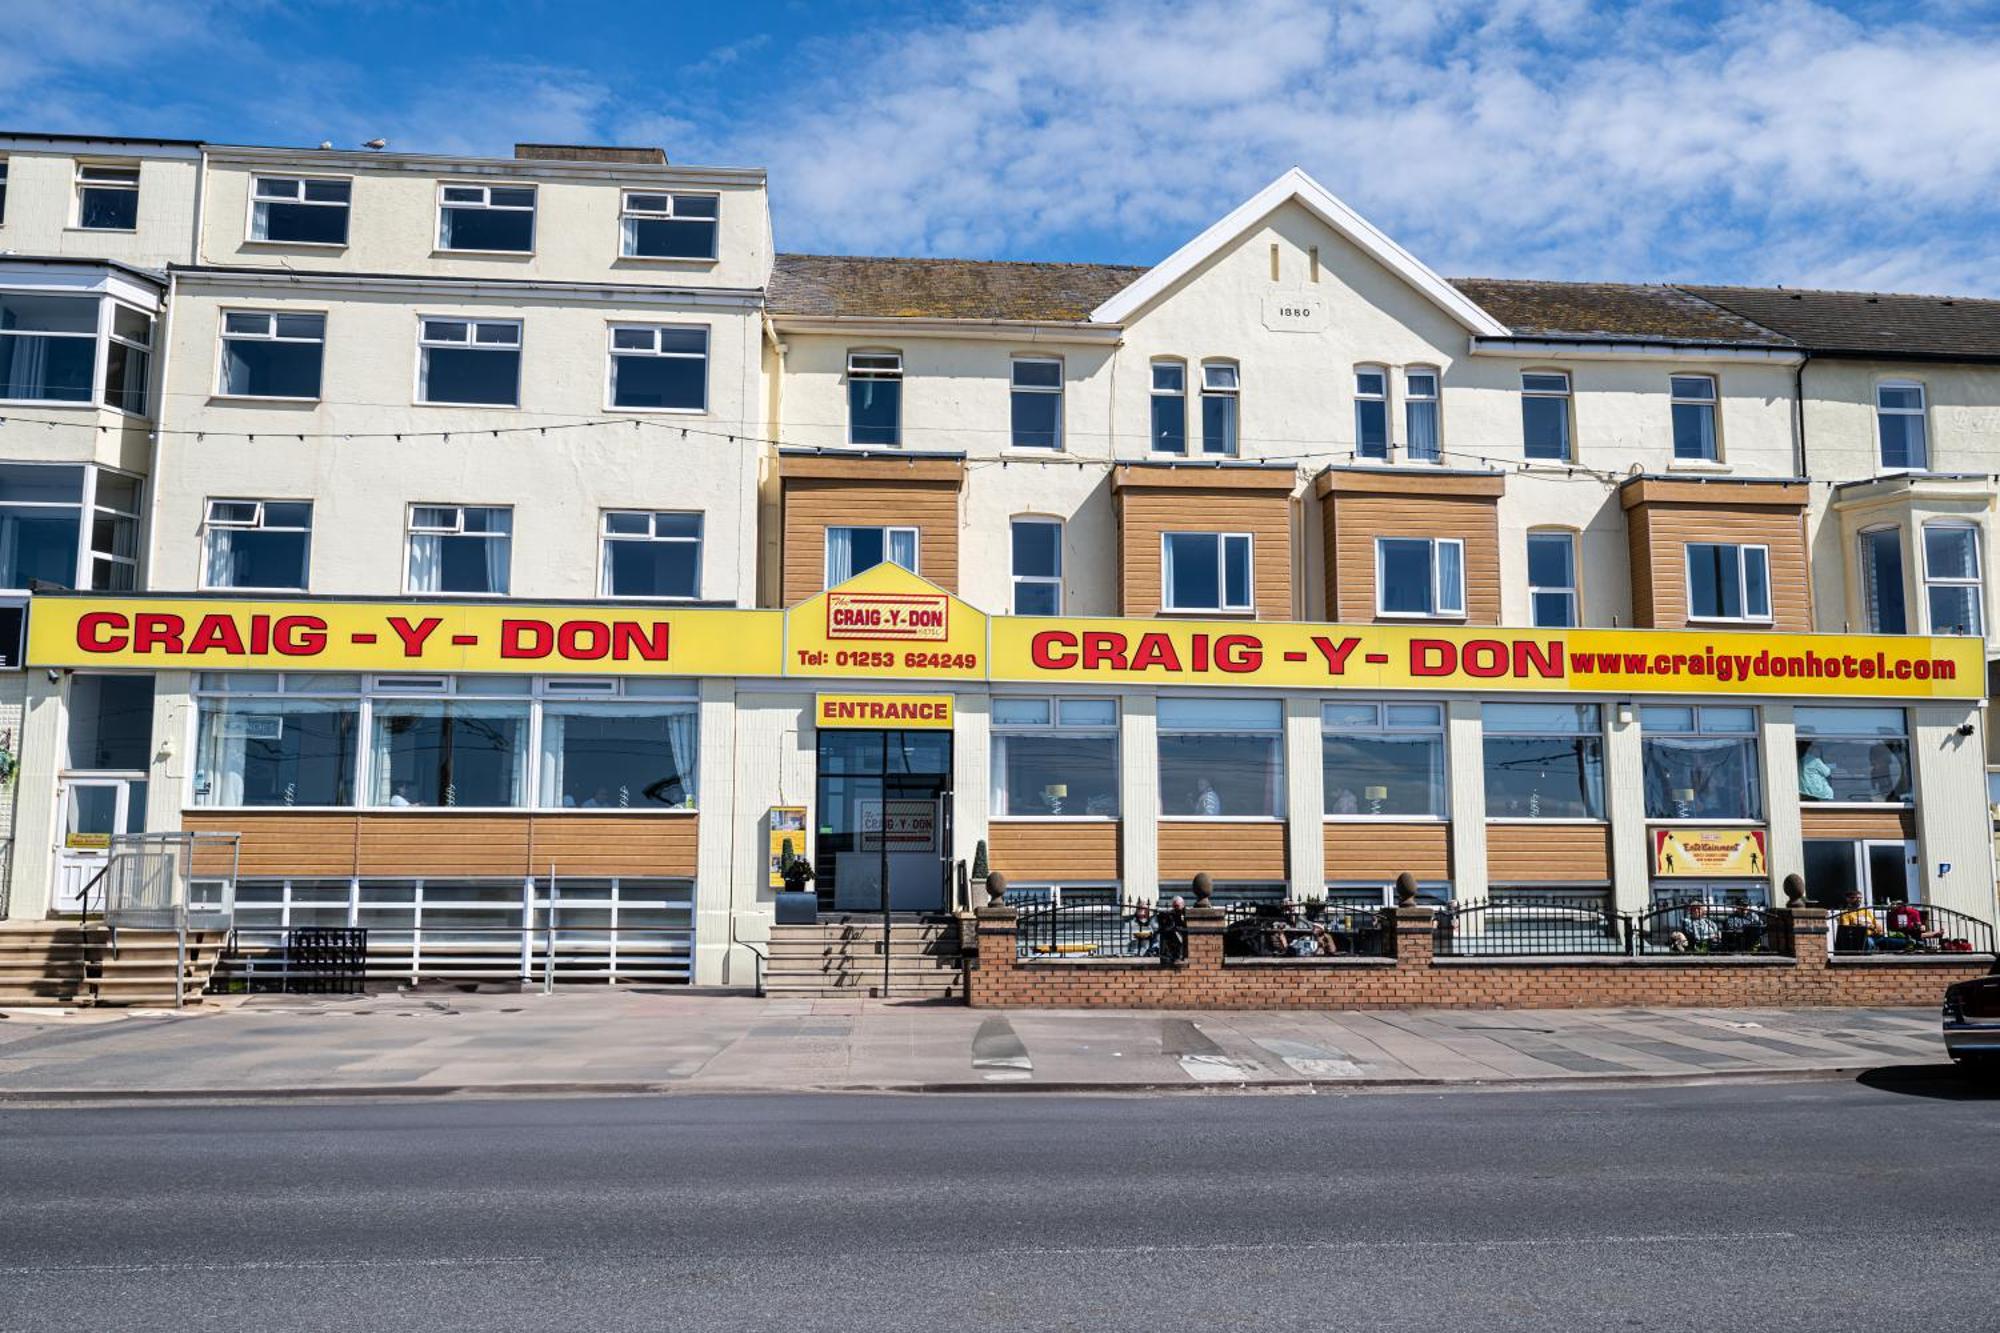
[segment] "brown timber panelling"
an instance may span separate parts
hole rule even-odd
[[[1195,874],[1205,871],[1218,881],[1281,881],[1287,879],[1286,824],[1282,821],[1252,822],[1198,821],[1163,821],[1158,825],[1161,896],[1187,892],[1187,883]]]
[[[1336,823],[1324,825],[1325,877],[1328,881],[1355,880],[1392,881],[1405,870],[1426,882],[1450,879],[1449,826],[1443,823]]]
[[[1500,587],[1497,500],[1479,495],[1355,494],[1333,491],[1323,501],[1328,618],[1345,624],[1377,620],[1376,537],[1456,537],[1464,540],[1466,621],[1470,625],[1497,625],[1500,620]]]
[[[913,526],[919,529],[918,575],[954,593],[958,587],[959,482],[911,481],[897,482],[892,471],[878,478],[863,480],[793,477],[783,479],[782,597],[787,607],[822,592],[825,573],[825,529],[830,526]]]
[[[1611,876],[1609,826],[1529,823],[1488,825],[1487,830],[1489,881],[1496,884],[1535,884],[1609,880]]]
[[[1915,837],[1914,812],[1906,809],[1887,808],[1876,810],[1841,809],[1822,809],[1807,805],[1801,811],[1802,836],[1807,839],[1856,839],[1909,840]]]
[[[1119,857],[1121,823],[1108,820],[1009,820],[990,823],[987,834],[990,869],[1020,882],[1096,880],[1115,881],[1121,879]]]
[[[1252,535],[1252,599],[1258,619],[1288,620],[1293,618],[1290,493],[1275,489],[1199,489],[1180,487],[1155,489],[1134,485],[1119,490],[1121,538],[1121,615],[1152,616],[1162,611],[1163,532],[1246,532]]]
[[[1685,546],[1692,542],[1765,545],[1769,551],[1773,629],[1789,632],[1809,632],[1812,627],[1809,563],[1802,520],[1804,487],[1717,483],[1667,482],[1643,477],[1621,487],[1621,502],[1626,510],[1635,626],[1678,630],[1689,624]]]
[[[546,874],[552,860],[559,875],[646,875],[692,877],[696,871],[698,821],[693,814],[569,812],[479,814],[375,812],[308,814],[255,811],[188,811],[182,817],[186,830],[241,833],[241,877],[509,877]],[[196,863],[203,874],[227,871],[227,851],[203,850]]]

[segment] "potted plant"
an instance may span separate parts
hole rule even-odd
[[[817,922],[818,898],[811,885],[815,877],[810,862],[795,853],[791,840],[787,837],[781,845],[779,868],[783,888],[776,894],[775,922],[780,925],[797,924],[809,925]]]

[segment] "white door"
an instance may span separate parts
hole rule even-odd
[[[89,887],[107,863],[112,835],[131,830],[134,821],[143,821],[143,784],[126,779],[71,778],[63,781],[61,837],[57,849],[57,873],[53,909],[66,914],[78,911],[84,892],[89,888],[92,908],[102,910],[102,885]]]

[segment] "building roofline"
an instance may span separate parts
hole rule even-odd
[[[578,298],[595,296],[611,303],[620,300],[762,307],[763,289],[736,287],[699,287],[617,283],[564,279],[527,279],[462,275],[369,273],[245,266],[173,264],[168,271],[175,276],[210,279],[221,284],[262,287],[323,288],[353,287],[363,289],[473,295],[491,291],[511,297],[530,297],[540,294]]]
[[[0,266],[11,264],[26,264],[51,267],[96,268],[117,271],[164,287],[169,275],[165,270],[145,268],[114,259],[83,256],[59,256],[18,253],[0,250]]]
[[[651,181],[763,186],[768,181],[765,168],[609,162],[591,160],[496,157],[427,153],[395,153],[362,149],[296,147],[203,143],[200,147],[209,160],[253,165],[285,164],[297,167],[317,163],[349,169],[471,175],[567,177],[589,179],[642,179]]]

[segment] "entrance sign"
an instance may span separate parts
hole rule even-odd
[[[816,697],[815,724],[820,728],[919,729],[950,730],[953,724],[952,698],[947,695],[879,695],[821,694]]]
[[[1761,877],[1768,873],[1764,831],[1760,829],[1703,829],[1674,828],[1654,830],[1654,875],[1661,877],[1694,876],[1728,876]]]
[[[896,565],[882,564],[787,611],[479,603],[38,595],[30,607],[28,661],[33,666],[89,669],[252,670],[854,678],[899,684],[957,681],[1313,690],[1728,696],[1973,700],[1985,693],[1983,643],[1976,638],[1591,629],[1556,630],[1148,619],[992,617]]]

